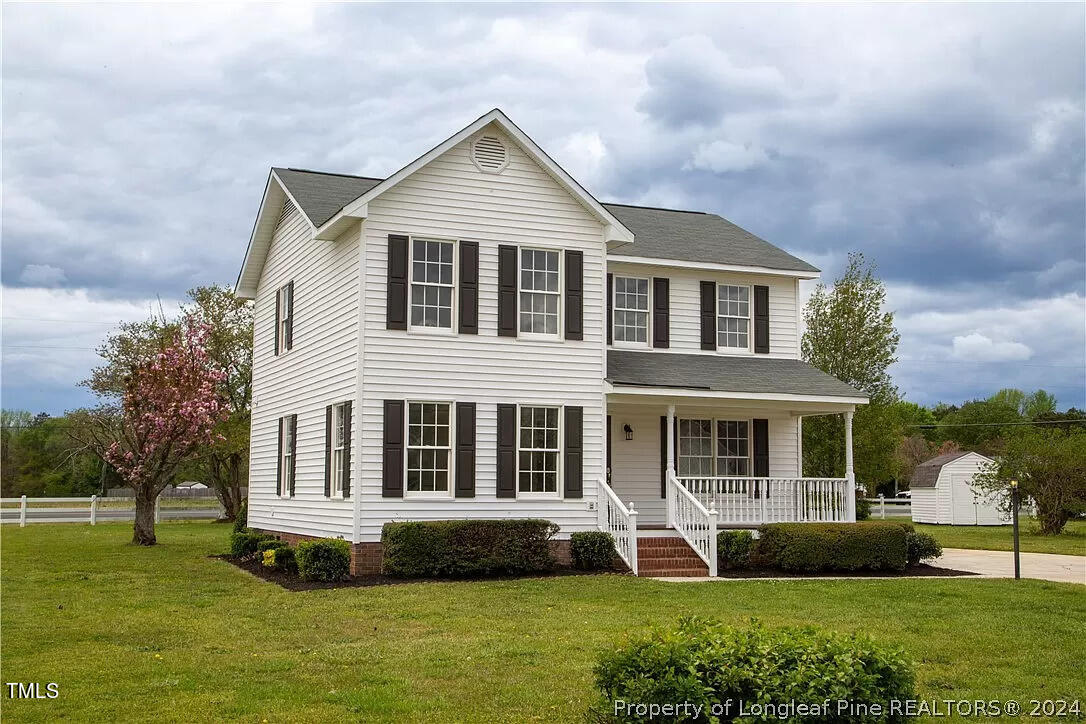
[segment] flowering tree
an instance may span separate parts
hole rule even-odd
[[[139,357],[132,362],[124,382],[120,404],[106,404],[84,413],[75,434],[112,466],[135,494],[136,508],[133,542],[142,545],[155,545],[154,518],[155,500],[170,481],[178,467],[216,439],[215,428],[228,413],[220,391],[223,374],[211,364],[206,348],[210,330],[209,326],[189,322],[180,326],[170,339],[156,352]]]

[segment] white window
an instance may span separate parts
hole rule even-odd
[[[613,280],[613,338],[615,342],[647,344],[648,338],[649,306],[649,284],[648,279],[615,276]]]
[[[332,406],[332,419],[331,496],[342,496],[344,488],[344,458],[347,444],[346,433],[346,418],[347,408],[346,403],[339,403]]]
[[[532,407],[522,406],[520,410],[519,441],[519,464],[518,468],[519,488],[520,493],[558,493],[559,463],[559,407]]]
[[[423,495],[446,494],[450,491],[451,436],[450,415],[450,404],[433,402],[409,402],[406,492]]]
[[[279,468],[279,492],[281,496],[290,496],[290,483],[295,462],[295,448],[293,416],[287,416],[280,419],[281,438],[280,443],[281,458]]]
[[[719,348],[738,349],[749,349],[750,309],[750,286],[722,285],[717,286],[718,294],[717,342]]]
[[[276,331],[276,344],[278,352],[281,353],[290,349],[292,341],[291,337],[292,323],[293,287],[292,283],[288,283],[277,290],[278,325]]]
[[[749,420],[680,419],[679,425],[678,472],[679,476],[702,477],[718,476],[723,477],[748,476],[750,472]]]
[[[521,263],[520,306],[519,316],[521,333],[549,335],[559,335],[560,284],[559,271],[559,251],[523,249],[520,252]]]
[[[411,278],[411,326],[418,327],[452,329],[454,281],[454,242],[419,239],[414,239],[412,243]]]

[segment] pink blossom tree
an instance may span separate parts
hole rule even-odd
[[[211,328],[191,322],[183,324],[157,351],[134,359],[124,380],[124,391],[119,404],[106,404],[85,412],[77,435],[115,469],[134,492],[136,508],[133,542],[140,545],[155,545],[154,516],[155,500],[172,479],[177,468],[216,440],[215,426],[229,414],[219,388],[224,375],[210,362],[206,347]]]

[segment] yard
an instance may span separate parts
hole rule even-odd
[[[1013,550],[1013,535],[1011,526],[960,526],[915,524],[916,530],[932,534],[944,547],[986,550]],[[1038,523],[1024,517],[1020,522],[1020,548],[1021,552],[1054,553],[1086,556],[1086,521],[1069,521],[1060,535],[1050,536],[1040,535]]]
[[[159,546],[145,549],[126,545],[132,530],[129,524],[4,526],[2,530],[3,681],[59,683],[58,700],[5,700],[4,717],[11,721],[91,720],[292,721],[391,720],[580,721],[593,696],[591,670],[597,650],[632,630],[694,612],[741,623],[754,614],[769,624],[816,624],[839,630],[867,632],[879,640],[900,643],[917,662],[920,694],[934,699],[1086,698],[1086,665],[1081,654],[1081,626],[1086,617],[1086,587],[1027,580],[766,581],[672,584],[621,576],[571,577],[501,582],[421,584],[290,593],[207,556],[226,549],[227,526],[193,522],[158,525]]]

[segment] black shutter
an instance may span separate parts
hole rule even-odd
[[[388,244],[386,307],[386,329],[407,330],[408,268],[408,237],[403,235],[388,235]]]
[[[275,309],[275,324],[273,336],[274,342],[274,354],[277,355],[280,353],[280,341],[279,337],[280,333],[281,309],[281,298],[282,296],[281,289],[276,290]]]
[[[669,278],[653,278],[653,317],[652,344],[654,348],[669,348]]]
[[[283,459],[283,445],[284,417],[279,417],[278,422],[277,455],[277,463],[276,486],[275,495],[279,497],[282,493],[283,487],[282,483],[283,479],[282,463]]]
[[[716,283],[711,281],[701,281],[700,286],[700,310],[701,350],[717,350],[716,329]]]
[[[455,490],[455,498],[470,498],[475,497],[476,446],[476,403],[458,402],[456,406]]]
[[[612,420],[611,415],[606,415],[606,481],[610,486],[611,482],[612,456]]]
[[[497,478],[496,497],[503,498],[516,498],[516,440],[517,434],[516,405],[508,404],[498,404],[497,409]]]
[[[348,401],[343,403],[344,427],[344,449],[342,463],[342,479],[343,497],[348,498],[351,494],[351,460],[352,438],[352,403]]]
[[[478,320],[479,246],[478,242],[462,241],[458,244],[460,248],[460,270],[459,285],[460,289],[458,329],[460,333],[469,334],[478,334]]]
[[[517,247],[508,245],[499,245],[498,294],[498,336],[517,337],[517,292],[518,288],[517,269]]]
[[[606,325],[607,329],[606,333],[608,346],[613,344],[613,274],[608,273],[606,279],[606,292],[607,296],[606,309]]]
[[[325,460],[324,483],[324,493],[327,498],[331,496],[332,467],[333,463],[334,413],[333,406],[329,404],[326,408]]]
[[[295,316],[294,309],[295,305],[294,300],[294,287],[293,280],[287,284],[287,297],[288,301],[287,316],[287,323],[285,333],[285,349],[288,350],[292,349],[293,335],[293,324]]]
[[[754,285],[753,290],[754,353],[766,353],[770,352],[769,333],[769,286]]]
[[[564,451],[565,463],[564,467],[565,475],[564,498],[583,498],[583,408],[579,406],[565,406],[565,447]]]
[[[661,498],[666,498],[667,479],[667,416],[660,416],[660,462]],[[675,442],[674,443],[676,470],[678,467],[678,456],[679,452],[678,439],[678,416],[674,420],[674,426],[673,430]]]
[[[583,340],[583,253],[579,251],[565,251],[566,268],[565,281],[565,340]]]
[[[393,497],[402,498],[404,494],[403,474],[404,468],[404,411],[405,403],[401,400],[384,400],[384,418],[382,476],[382,497]]]
[[[298,464],[297,420],[297,414],[289,416],[291,433],[290,437],[291,441],[291,463],[289,483],[289,493],[292,498],[295,494],[296,471]]]
[[[753,470],[753,477],[769,477],[769,452],[768,419],[753,419],[752,424]]]

